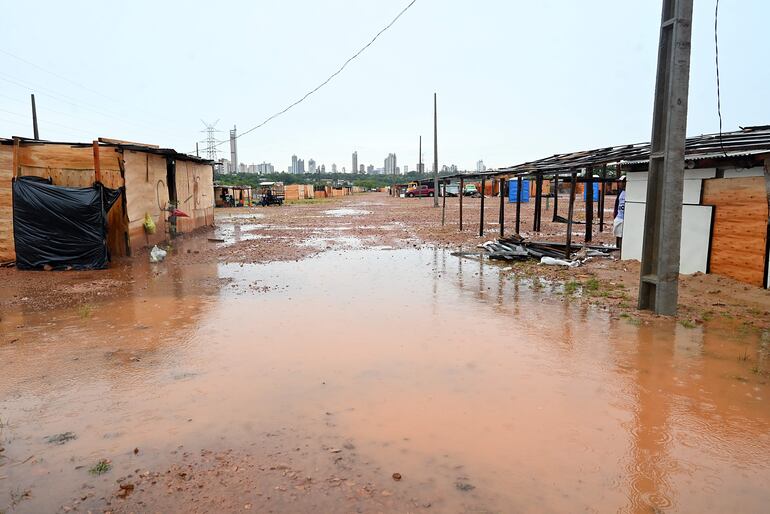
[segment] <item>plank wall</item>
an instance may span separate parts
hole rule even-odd
[[[768,213],[767,195],[764,177],[748,177],[744,178],[712,179],[704,181],[703,204],[715,206],[715,219],[712,238],[710,272],[730,277],[742,282],[762,287],[764,283]]]
[[[140,248],[158,243],[166,239],[165,209],[169,201],[167,178],[166,158],[163,156],[130,150],[124,150],[126,192],[129,236],[132,252]],[[144,228],[144,217],[148,212],[157,226],[154,234],[147,234]]]
[[[177,223],[177,232],[182,233],[189,232],[195,229],[213,224],[213,169],[211,165],[182,160],[176,160],[176,180],[178,208],[190,216],[189,218],[178,218]]]
[[[15,260],[15,253],[12,218],[13,214],[12,203],[13,151],[13,145],[0,144],[0,262],[11,261]]]

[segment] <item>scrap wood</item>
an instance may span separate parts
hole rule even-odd
[[[568,219],[563,217],[559,215],[555,215],[553,219],[553,222],[566,224],[570,221]],[[572,224],[580,224],[584,225],[587,223],[584,221],[580,221],[572,219]]]

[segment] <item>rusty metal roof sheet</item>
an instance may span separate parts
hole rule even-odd
[[[488,175],[514,174],[518,175],[552,173],[589,167],[596,167],[606,164],[641,164],[650,160],[650,143],[638,143],[555,155],[541,159],[491,171]],[[730,159],[770,153],[770,126],[758,126],[754,127],[745,127],[738,131],[703,135],[687,138],[685,160],[694,161],[709,159]]]

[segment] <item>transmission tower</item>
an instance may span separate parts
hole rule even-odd
[[[207,159],[214,161],[218,160],[217,146],[222,142],[216,139],[215,134],[221,131],[215,128],[219,120],[211,124],[201,120],[204,125],[205,129],[201,131],[206,135],[206,139],[202,142],[206,142],[206,155]]]

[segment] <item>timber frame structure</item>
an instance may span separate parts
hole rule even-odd
[[[459,179],[461,185],[468,181],[499,181],[502,205],[508,185],[513,181],[518,183],[518,201],[510,200],[517,205],[513,232],[519,235],[521,226],[520,210],[522,180],[534,180],[536,193],[542,192],[543,181],[570,182],[570,193],[566,220],[558,215],[558,200],[553,201],[553,218],[567,222],[565,257],[570,256],[573,248],[572,226],[575,222],[574,215],[575,192],[577,184],[586,184],[586,188],[592,188],[594,183],[605,184],[615,183],[621,175],[645,174],[649,170],[650,156],[650,143],[637,143],[554,155],[541,159],[482,173],[458,174],[439,178],[442,183]],[[751,215],[762,229],[753,230],[755,246],[764,248],[764,271],[761,284],[758,279],[745,280],[739,276],[733,278],[770,289],[770,125],[741,128],[737,131],[696,136],[686,139],[684,173],[701,173],[704,180],[738,178],[737,170],[755,170],[752,189],[746,197],[755,210]],[[596,206],[591,195],[586,196],[586,243],[592,240],[595,208],[600,232],[604,230],[605,187],[601,187]],[[735,218],[748,208],[744,202],[737,206],[715,205],[714,219],[727,216]],[[543,207],[540,194],[536,194],[533,232],[539,232]],[[501,206],[499,217],[500,237],[506,236],[504,210]],[[708,187],[699,190],[700,204],[709,205]],[[463,216],[462,195],[459,207],[459,229],[463,230],[467,224]],[[479,235],[483,235],[484,211],[482,207],[480,214]],[[710,272],[712,265],[709,259],[704,272]],[[712,223],[712,237],[718,232]],[[703,175],[707,169],[711,174]]]

